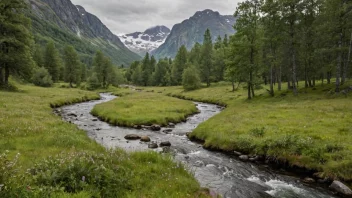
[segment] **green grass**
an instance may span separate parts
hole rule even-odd
[[[178,123],[185,120],[188,116],[197,112],[197,108],[192,102],[178,99],[154,93],[138,92],[131,93],[125,89],[121,89],[114,94],[126,95],[112,101],[95,106],[92,112],[92,114],[99,117],[110,124],[121,126],[132,127],[135,125],[149,125],[156,124],[164,126],[168,125],[169,122]],[[128,93],[127,95],[122,93]]]
[[[92,196],[92,191],[96,185],[91,186],[76,192],[66,192],[61,189],[53,191],[58,184],[41,184],[45,187],[38,185],[38,176],[26,172],[36,166],[46,174],[52,175],[44,178],[47,182],[58,178],[60,174],[75,174],[89,170],[86,164],[80,164],[82,158],[73,158],[76,162],[68,160],[70,156],[84,154],[91,156],[109,156],[110,152],[89,138],[84,131],[80,130],[74,125],[64,122],[60,117],[53,114],[50,106],[59,106],[96,98],[99,97],[97,93],[75,89],[41,88],[28,85],[18,85],[20,92],[10,92],[0,91],[0,154],[7,152],[8,158],[0,157],[0,164],[6,164],[10,167],[14,166],[14,170],[10,168],[0,170],[0,184],[4,184],[10,191],[0,191],[0,196],[7,197],[43,197],[45,189],[51,192],[50,197],[87,197]],[[170,157],[160,155],[156,153],[126,153],[120,150],[114,158],[110,158],[98,157],[98,166],[104,170],[104,176],[95,178],[100,181],[116,179],[123,179],[128,187],[117,188],[126,197],[196,197],[200,189],[199,185],[192,175],[181,166],[174,163]],[[65,168],[51,169],[42,168],[49,166],[49,162],[55,159],[75,163],[78,169]],[[109,170],[125,170],[126,174],[115,179],[116,173]],[[13,165],[12,161],[19,152],[18,162]],[[94,195],[110,190],[101,188],[101,192],[94,192]],[[58,162],[50,166],[64,166]],[[28,185],[33,190],[26,190]]]
[[[290,164],[322,172],[327,176],[352,182],[352,107],[351,92],[346,98],[343,94],[337,95],[333,93],[334,85],[319,85],[315,88],[300,89],[299,96],[293,96],[291,92],[286,90],[276,93],[276,97],[270,97],[265,89],[256,90],[257,97],[249,102],[246,98],[246,90],[242,88],[235,92],[231,92],[231,85],[222,84],[185,93],[181,87],[151,88],[146,89],[181,98],[226,105],[227,107],[224,111],[202,124],[190,136],[205,141],[205,147],[229,151],[237,150],[249,154],[263,155],[273,157],[278,160],[286,161]],[[351,84],[350,81],[344,88]]]

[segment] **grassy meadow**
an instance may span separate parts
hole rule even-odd
[[[293,96],[290,90],[276,91],[276,97],[270,97],[266,90],[267,86],[256,90],[257,97],[249,102],[246,98],[246,89],[241,88],[231,93],[231,86],[225,83],[215,84],[210,87],[188,92],[184,91],[181,87],[155,88],[156,87],[147,88],[146,91],[162,92],[163,94],[180,98],[219,104],[227,106],[226,110],[200,125],[190,136],[205,141],[205,147],[230,151],[236,150],[248,154],[266,155],[276,160],[286,161],[291,165],[312,169],[332,178],[338,178],[352,183],[352,104],[351,93],[346,96],[342,94],[338,95],[333,93],[334,85],[319,85],[315,88],[301,88],[298,96]],[[351,85],[351,81],[343,87]]]
[[[103,104],[96,105],[92,111],[92,114],[111,124],[121,126],[132,127],[135,125],[151,125],[155,124],[163,126],[167,126],[169,122],[176,123],[184,121],[190,115],[196,113],[198,111],[195,105],[190,101],[183,100],[149,92],[136,92],[126,95],[126,89],[121,89],[114,93],[116,94],[125,96]]]
[[[0,167],[7,167],[0,170],[0,185],[4,185],[0,191],[0,197],[129,197],[207,197],[205,193],[200,193],[199,185],[192,175],[186,171],[182,165],[174,163],[170,157],[160,155],[156,153],[126,153],[122,151],[108,151],[89,138],[84,131],[78,129],[75,125],[64,122],[59,116],[54,115],[51,107],[56,107],[67,104],[98,98],[98,93],[72,89],[50,88],[41,88],[28,85],[22,85],[18,84],[19,92],[0,91]]]

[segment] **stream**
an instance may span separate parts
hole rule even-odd
[[[324,188],[315,186],[310,186],[302,183],[299,178],[278,173],[266,166],[253,163],[243,162],[236,158],[219,152],[210,151],[203,149],[201,145],[190,141],[185,134],[193,130],[201,123],[221,112],[222,108],[216,105],[200,103],[195,103],[200,113],[188,118],[187,122],[176,124],[171,133],[167,134],[162,132],[164,128],[159,132],[155,132],[147,130],[141,130],[112,126],[95,118],[89,113],[95,105],[113,100],[117,97],[109,94],[101,94],[101,100],[88,102],[62,107],[61,112],[63,119],[76,125],[87,132],[88,136],[107,148],[121,148],[127,151],[143,151],[148,150],[148,143],[141,143],[139,140],[135,141],[124,140],[124,136],[131,134],[136,134],[142,136],[149,136],[151,140],[158,143],[166,141],[170,141],[172,145],[171,150],[175,152],[175,160],[183,163],[199,182],[202,187],[206,187],[226,198],[261,198],[266,197],[289,198],[322,198],[335,197],[331,192]],[[155,151],[163,151],[160,148]],[[71,115],[73,114],[77,115],[77,117]]]

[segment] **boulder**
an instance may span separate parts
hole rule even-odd
[[[307,177],[307,178],[304,179],[303,182],[309,184],[315,183],[316,181],[312,178]]]
[[[142,136],[141,139],[142,142],[149,142],[152,140],[147,136]]]
[[[166,129],[162,131],[165,133],[170,133],[174,130],[170,129]]]
[[[160,143],[160,147],[170,147],[171,145],[172,144],[168,141],[164,142],[162,142]]]
[[[149,145],[148,143],[148,148],[153,149],[159,148],[157,147],[159,146],[155,143],[150,143]]]
[[[346,196],[351,197],[352,195],[352,190],[344,184],[342,182],[338,181],[335,180],[330,186],[329,188],[334,191],[344,196]]]
[[[161,129],[162,128],[158,125],[153,125],[149,128],[153,131],[160,131]]]
[[[250,158],[246,155],[243,155],[239,156],[239,159],[243,161],[248,161],[249,159]]]
[[[128,140],[136,140],[141,139],[141,137],[137,135],[133,134],[128,134],[130,135],[126,135],[124,138]]]

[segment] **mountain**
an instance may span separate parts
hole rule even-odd
[[[50,40],[54,40],[54,41],[61,51],[65,45],[73,45],[79,53],[85,63],[91,63],[93,56],[97,50],[101,50],[105,54],[110,57],[114,64],[128,64],[141,58],[140,56],[131,51],[121,42],[119,38],[115,35],[102,23],[98,17],[88,12],[81,6],[72,4],[71,0],[26,0],[30,3],[31,11],[29,14],[32,20],[33,32],[37,43],[44,45]]]
[[[152,52],[157,58],[170,57],[175,57],[179,48],[184,44],[189,51],[193,47],[196,42],[203,43],[203,37],[206,30],[208,28],[210,29],[214,42],[218,36],[224,37],[225,34],[230,35],[235,33],[233,26],[237,20],[232,15],[225,16],[221,15],[217,12],[207,9],[208,10],[200,11],[196,12],[195,15],[186,20],[179,24],[174,25],[169,36],[167,38],[164,44],[163,44],[157,49]]]
[[[150,28],[143,32],[137,32],[129,34],[122,35],[118,36],[125,45],[127,47],[132,51],[140,55],[144,56],[146,52],[151,52],[151,51],[156,49],[165,42],[165,41],[167,37],[170,33],[170,29],[165,26],[157,26]]]

